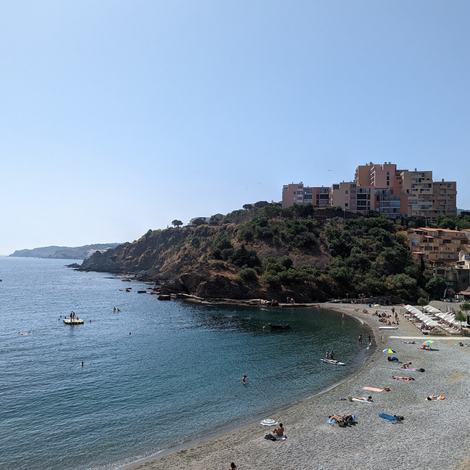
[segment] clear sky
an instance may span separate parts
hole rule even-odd
[[[0,254],[5,255],[19,249],[53,245],[77,246],[92,243],[134,241],[150,229],[166,228],[175,218],[187,223],[190,218],[228,212],[258,200],[281,201],[282,184],[303,181],[306,185],[319,186],[352,180],[358,164],[393,162],[401,169],[433,170],[433,178],[457,181],[457,207],[470,210],[469,166],[470,58],[470,2],[446,0],[292,0],[186,0],[17,0],[0,3]]]

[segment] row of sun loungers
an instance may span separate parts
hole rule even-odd
[[[423,308],[427,313],[422,312],[417,308],[410,305],[404,306],[406,313],[403,315],[410,320],[413,324],[425,334],[431,330],[437,328],[442,329],[451,334],[458,334],[461,326],[461,322],[455,320],[455,314],[447,312],[442,312],[429,304]],[[421,327],[425,324],[425,329]]]

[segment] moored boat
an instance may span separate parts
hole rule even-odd
[[[63,319],[63,321],[65,324],[72,325],[84,324],[84,320],[79,318],[65,318],[67,319]]]

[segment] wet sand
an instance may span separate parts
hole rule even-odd
[[[267,417],[283,423],[288,437],[286,441],[268,441],[263,436],[271,429],[256,423],[184,448],[155,459],[126,467],[135,470],[191,469],[198,470],[227,470],[231,462],[235,462],[239,470],[364,469],[470,469],[470,451],[466,440],[470,430],[470,402],[468,394],[470,387],[470,347],[460,347],[455,345],[459,340],[466,341],[457,335],[426,337],[403,316],[399,316],[400,324],[398,330],[380,330],[377,316],[371,315],[375,308],[369,309],[370,314],[362,313],[364,306],[352,305],[322,304],[322,307],[338,310],[353,315],[373,327],[377,349],[369,362],[356,375],[332,389],[276,414]],[[336,413],[342,414],[351,413],[356,414],[357,424],[348,428],[327,424],[328,417]],[[385,348],[393,348],[401,362],[412,362],[412,368],[425,368],[425,372],[402,371],[400,363],[387,362],[387,355],[381,351]],[[373,396],[373,403],[349,402],[347,396]],[[396,423],[380,418],[379,413],[404,416],[403,422]],[[428,338],[434,341],[431,351],[418,350],[419,346]],[[390,392],[371,392],[363,390],[364,386],[381,388],[390,387]],[[426,397],[431,394],[445,395],[445,401],[427,401]],[[393,375],[413,377],[414,381],[408,382],[392,379]],[[391,306],[378,310],[390,312]],[[367,347],[366,337],[362,347]],[[411,341],[416,344],[404,344]]]

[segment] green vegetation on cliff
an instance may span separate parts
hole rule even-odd
[[[168,292],[185,292],[205,297],[260,298],[285,300],[288,295],[299,301],[320,301],[328,298],[368,296],[389,297],[411,300],[417,299],[431,280],[430,274],[423,263],[414,263],[406,244],[406,238],[398,232],[398,225],[387,217],[372,213],[362,216],[346,214],[339,208],[316,209],[310,205],[282,209],[278,204],[258,203],[220,217],[211,217],[210,222],[191,227],[182,227],[174,223],[175,227],[164,230],[149,231],[137,241],[125,244],[105,253],[97,253],[83,263],[81,269],[123,273],[137,273],[144,279],[165,282],[164,287]],[[441,288],[436,284],[436,292]]]

